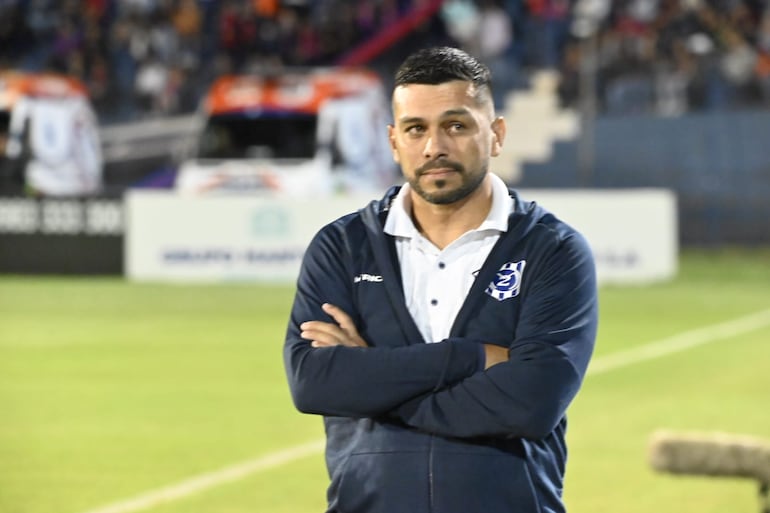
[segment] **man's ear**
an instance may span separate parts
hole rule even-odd
[[[400,162],[395,140],[395,127],[389,123],[388,128],[388,138],[390,145],[392,153],[393,158],[395,162],[400,164]]]
[[[500,154],[506,133],[506,125],[503,117],[499,116],[492,122],[491,127],[493,134],[492,139],[491,156],[497,156]]]

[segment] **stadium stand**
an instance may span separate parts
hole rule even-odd
[[[75,76],[87,83],[101,120],[106,123],[193,112],[202,93],[216,76],[268,64],[321,65],[367,60],[370,65],[385,72],[414,45],[445,43],[461,45],[487,61],[504,89],[520,86],[531,71],[550,69],[559,71],[559,95],[562,106],[575,106],[579,98],[580,67],[586,53],[579,22],[588,5],[605,5],[595,33],[598,63],[596,87],[600,107],[605,113],[622,114],[645,112],[674,115],[691,110],[732,108],[766,104],[770,97],[770,10],[765,0],[626,0],[611,2],[585,2],[581,0],[381,0],[354,3],[340,0],[93,0],[82,1],[12,0],[0,3],[0,67],[39,71],[49,67]]]

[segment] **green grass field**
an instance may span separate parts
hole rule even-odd
[[[0,513],[85,513],[205,474],[322,438],[321,420],[294,411],[285,382],[281,350],[292,287],[243,285],[191,286],[128,283],[118,279],[4,277],[0,277]],[[570,411],[570,451],[566,496],[571,513],[734,513],[758,511],[756,486],[750,481],[664,476],[651,471],[645,454],[649,436],[657,428],[704,431],[718,430],[770,437],[770,327],[765,325],[744,333],[658,358],[591,375]],[[684,254],[677,281],[646,287],[606,287],[601,290],[601,320],[596,359],[690,330],[711,326],[770,308],[770,251]],[[326,479],[320,451],[279,465],[254,470],[242,477],[144,509],[111,510],[162,513],[318,513],[323,511]]]

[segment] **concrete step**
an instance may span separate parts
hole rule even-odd
[[[510,184],[520,180],[520,174],[524,162],[545,162],[551,157],[555,143],[560,140],[569,140],[577,138],[579,127],[579,119],[576,112],[559,108],[556,90],[558,83],[558,73],[546,71],[534,74],[531,81],[532,87],[525,91],[514,91],[509,95],[504,114],[506,120],[507,134],[500,156],[490,163],[490,168]]]

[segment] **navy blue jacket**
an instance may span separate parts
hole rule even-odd
[[[383,232],[385,217],[398,188],[391,188],[385,197],[322,228],[312,241],[303,259],[284,349],[284,360],[293,400],[300,411],[324,416],[327,437],[326,460],[331,481],[328,491],[328,513],[557,513],[565,511],[561,496],[566,459],[565,412],[581,385],[593,348],[597,325],[597,299],[594,262],[588,246],[579,233],[533,202],[524,201],[511,189],[515,204],[507,232],[503,233],[482,267],[445,341],[426,345],[405,304],[393,238]],[[300,323],[310,320],[333,321],[320,308],[325,301],[339,306],[352,317],[369,348],[348,347],[314,348],[300,337]],[[509,347],[509,360],[485,370],[481,342]]]

